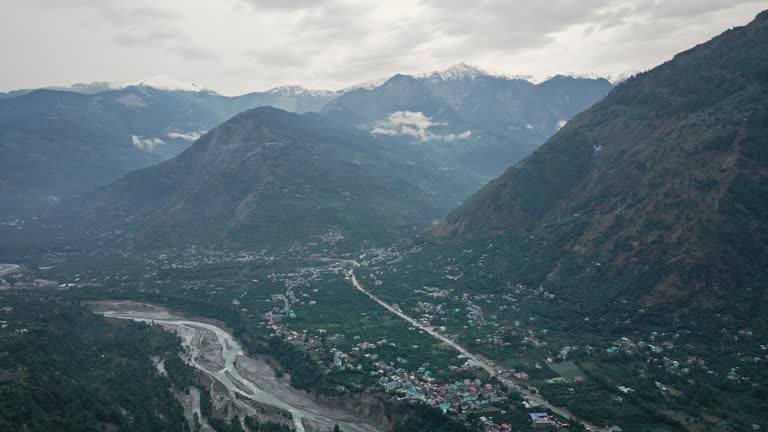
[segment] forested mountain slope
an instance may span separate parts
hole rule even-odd
[[[131,85],[124,88],[82,93],[75,89],[17,91],[7,98],[0,98],[0,219],[28,218],[66,198],[93,190],[114,180],[127,172],[146,167],[177,155],[207,131],[242,111],[261,106],[275,106],[298,112],[317,110],[335,96],[335,92],[314,92],[297,87],[284,87],[232,97],[223,96],[209,91],[191,91],[160,89],[145,85]]]
[[[263,107],[241,113],[208,133],[176,158],[143,170],[136,171],[83,198],[84,211],[76,210],[79,220],[87,229],[117,227],[125,229],[132,243],[150,245],[214,242],[264,247],[326,240],[331,243],[349,240],[377,242],[396,239],[424,228],[433,218],[439,217],[470,193],[474,184],[453,173],[440,171],[417,152],[398,152],[394,155],[373,143],[368,136],[347,128],[317,114],[297,115],[273,108]]]
[[[722,297],[760,298],[766,275],[768,230],[768,22],[768,13],[762,13],[750,25],[732,30],[618,86],[609,96],[578,116],[537,151],[486,186],[433,232],[438,239],[477,238],[528,233],[546,238],[550,233],[566,231],[547,278],[558,278],[558,262],[570,256],[592,257],[617,273],[655,273],[659,279],[648,286],[645,301],[651,303],[684,300],[703,305]]]
[[[0,318],[4,324],[0,330],[0,431],[82,431],[121,430],[183,431],[190,430],[182,408],[171,390],[181,391],[194,383],[192,372],[179,357],[181,346],[176,335],[142,323],[110,322],[82,307],[52,295],[32,293],[7,292],[0,297]],[[161,373],[152,362],[152,357],[165,363],[168,374]]]

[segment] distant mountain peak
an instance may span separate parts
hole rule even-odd
[[[330,90],[316,90],[308,89],[302,86],[298,85],[284,85],[282,86],[275,87],[267,91],[267,93],[286,96],[300,96],[304,95],[311,96],[333,96],[338,93]]]
[[[630,78],[639,74],[644,71],[636,69],[632,69],[626,71],[609,76],[606,77],[611,83],[615,85],[625,81]]]
[[[438,82],[445,81],[471,81],[481,77],[491,77],[503,80],[516,81],[526,81],[536,85],[557,77],[568,77],[576,79],[605,79],[614,84],[622,81],[636,74],[638,71],[631,71],[613,76],[605,76],[598,74],[583,74],[571,73],[554,75],[543,78],[528,74],[493,73],[474,65],[464,62],[459,62],[444,69],[420,74],[410,75],[399,73],[388,77],[384,77],[367,81],[339,90],[338,95],[360,89],[371,90],[384,84],[394,79],[395,81],[411,78],[422,80]]]
[[[473,80],[482,76],[493,76],[493,75],[478,67],[462,62],[461,62],[439,71],[435,71],[424,76],[426,78],[436,78],[438,77],[446,81],[455,80]]]
[[[122,88],[130,86],[145,87],[150,87],[158,90],[181,91],[214,93],[213,91],[195,83],[185,82],[166,75],[156,75],[145,79],[134,82],[128,82],[120,85]]]
[[[158,75],[137,81],[106,81],[82,82],[64,86],[52,86],[44,87],[42,89],[73,92],[83,94],[94,94],[106,91],[121,90],[131,87],[136,87],[151,88],[156,90],[169,91],[182,91],[215,94],[219,94],[214,91],[206,88],[195,83],[189,83],[164,75]],[[15,91],[21,94],[28,93],[33,89],[22,89]]]
[[[341,89],[338,93],[342,94],[356,90],[362,89],[365,90],[370,90],[380,86],[390,79],[390,77],[382,77],[370,80],[369,80]]]
[[[398,82],[414,81],[418,80],[414,77],[410,75],[398,73],[390,77],[386,82],[386,83],[393,82]]]
[[[498,75],[493,75],[493,76],[504,79],[509,80],[518,80],[527,81],[533,83],[535,79],[535,76],[530,74],[500,74]]]
[[[562,73],[547,77],[544,81],[548,81],[552,79],[561,78],[566,78],[586,80],[595,80],[604,79],[612,82],[612,80],[605,76],[598,73],[575,73],[572,72],[568,73]]]
[[[115,82],[107,81],[96,81],[98,82],[84,83],[75,83],[68,87],[64,87],[63,89],[86,94],[109,90],[118,90],[124,87],[120,84]]]
[[[519,74],[493,73],[471,64],[464,62],[460,62],[444,69],[416,76],[419,78],[426,79],[440,79],[444,81],[474,80],[480,77],[491,77],[506,80],[520,80],[534,82],[534,76],[529,74]]]

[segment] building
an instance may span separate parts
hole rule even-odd
[[[549,414],[545,413],[528,413],[532,421],[533,427],[537,428],[554,426],[558,423],[552,418],[551,418]]]

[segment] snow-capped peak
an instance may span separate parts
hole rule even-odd
[[[563,73],[547,77],[544,81],[547,81],[557,77],[565,77],[575,79],[593,80],[602,79],[608,79],[605,75],[597,73],[576,73],[570,72],[572,73]]]
[[[343,94],[352,91],[360,89],[371,90],[382,85],[392,77],[382,77],[371,80],[366,81],[342,89],[337,92]]]
[[[336,95],[336,92],[328,90],[313,90],[305,88],[299,85],[284,85],[282,86],[275,87],[267,91],[267,93],[280,95],[287,96],[332,96]]]
[[[527,81],[533,83],[536,79],[534,75],[528,74],[502,74],[498,75],[494,75],[494,76],[508,80],[518,80]]]
[[[438,77],[446,81],[453,80],[473,80],[481,76],[487,76],[492,75],[487,72],[475,66],[462,62],[453,65],[443,70],[433,72],[427,75],[428,78]]]
[[[202,92],[214,94],[217,93],[194,83],[187,83],[170,77],[166,75],[158,75],[137,81],[100,81],[81,83],[76,83],[65,86],[54,86],[45,88],[56,90],[62,90],[85,94],[93,94],[111,90],[122,90],[128,87],[150,87],[158,90],[173,91],[179,91]]]
[[[528,74],[521,74],[493,73],[473,65],[464,62],[460,62],[445,69],[416,76],[419,78],[426,79],[434,79],[447,81],[454,80],[473,80],[483,76],[492,77],[507,80],[522,80],[532,82],[534,77]]]
[[[157,75],[139,81],[124,83],[121,87],[136,86],[140,86],[151,87],[158,90],[179,91],[202,92],[209,92],[211,91],[195,83],[190,83],[175,79],[166,75]]]
[[[447,81],[452,80],[473,80],[482,76],[489,76],[507,80],[521,80],[530,81],[534,78],[531,75],[495,74],[469,64],[461,62],[442,70],[419,74],[411,75],[415,78],[425,80]],[[336,93],[341,94],[360,89],[370,90],[379,87],[392,78],[392,76],[388,76],[363,82],[341,89]]]
[[[84,83],[75,83],[68,87],[68,89],[75,91],[90,92],[88,91],[118,90],[124,87],[121,83],[110,81],[96,81],[98,82]]]
[[[634,69],[611,75],[606,77],[612,84],[616,85],[643,72],[642,70]]]
[[[72,91],[71,92],[86,94],[93,94],[105,91],[114,90],[119,90],[125,87],[121,83],[106,81],[97,81],[99,82],[81,83],[76,83],[66,86],[57,86],[45,87],[52,90]]]

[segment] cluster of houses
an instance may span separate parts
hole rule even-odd
[[[464,412],[481,410],[491,404],[508,399],[508,389],[503,386],[497,385],[477,379],[470,379],[458,380],[451,383],[439,383],[431,376],[431,372],[424,367],[420,367],[415,372],[389,366],[383,366],[382,370],[387,374],[379,380],[385,391],[391,394],[398,400],[417,400],[438,408],[445,412]]]
[[[668,339],[666,334],[660,334],[654,331],[648,337],[648,342],[642,340],[635,342],[631,339],[627,337],[622,337],[614,341],[609,347],[605,349],[605,353],[609,355],[615,355],[619,353],[634,354],[642,353],[647,357],[646,361],[649,366],[663,367],[667,373],[678,375],[684,375],[689,373],[693,367],[699,368],[713,374],[715,373],[709,370],[705,362],[701,357],[695,356],[688,356],[683,360],[675,360],[668,355],[675,347],[675,340],[681,336],[677,333],[673,334]]]
[[[9,314],[13,312],[13,307],[9,306],[0,306],[0,313],[3,313],[4,315]],[[6,329],[10,326],[7,320],[0,320],[0,329]]]
[[[226,263],[270,262],[276,258],[271,256],[264,250],[258,252],[241,250],[234,251],[222,250],[192,245],[179,252],[175,251],[160,254],[156,256],[147,256],[145,260],[147,264],[156,265],[161,269],[167,270],[172,269],[180,270],[191,269],[204,265],[210,265]]]

